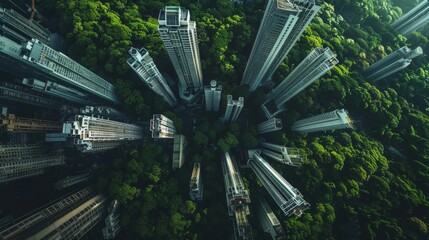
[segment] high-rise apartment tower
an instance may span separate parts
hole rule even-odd
[[[164,100],[171,106],[175,105],[178,102],[172,91],[168,85],[167,82],[161,74],[155,64],[153,60],[146,49],[142,48],[139,50],[133,47],[129,51],[131,57],[127,61],[128,65],[136,72],[142,81],[151,89],[157,94],[163,97]]]
[[[423,1],[396,21],[391,25],[396,31],[403,35],[408,35],[413,32],[417,30],[425,25],[429,22],[429,0],[423,0]]]
[[[225,123],[231,123],[236,121],[244,106],[244,99],[243,97],[239,97],[238,100],[234,100],[232,99],[232,95],[227,95],[227,103],[224,116],[223,115],[222,122]]]
[[[221,98],[222,87],[221,85],[217,86],[217,82],[213,79],[210,83],[210,86],[205,86],[204,89],[204,94],[206,107],[206,111],[210,111],[217,112],[219,111],[220,102]]]
[[[248,164],[261,182],[265,188],[282,211],[286,216],[296,215],[299,216],[303,213],[303,211],[309,207],[309,205],[303,198],[302,194],[282,177],[277,171],[260,156],[260,150],[249,150],[249,157]]]
[[[299,153],[299,149],[287,147],[280,145],[264,142],[260,142],[259,144],[259,148],[262,154],[268,157],[281,163],[286,164],[292,166],[299,166],[302,164],[303,160]]]
[[[159,25],[158,29],[168,54],[172,62],[179,79],[179,93],[181,98],[189,105],[194,105],[202,93],[203,78],[198,44],[198,40],[196,26],[196,22],[190,20],[190,13],[189,11],[178,6],[167,6],[160,10],[158,21]]]
[[[405,46],[393,52],[387,56],[380,60],[376,62],[367,68],[364,73],[369,80],[376,82],[389,76],[407,67],[411,63],[413,58],[423,54],[423,51],[421,47],[417,47],[416,49],[412,50]]]
[[[26,78],[34,78],[46,82],[48,81],[67,86],[69,90],[76,89],[78,93],[84,92],[88,94],[88,98],[98,102],[103,101],[110,104],[118,104],[119,100],[115,93],[114,86],[105,80],[62,53],[54,50],[38,40],[33,39],[20,45],[4,36],[0,36],[0,69],[15,75]]]
[[[271,118],[276,116],[281,112],[285,110],[284,108],[285,103],[295,96],[331,69],[338,63],[336,56],[329,48],[325,48],[325,49],[317,47],[273,90],[267,95],[266,102],[261,106],[267,118]]]
[[[281,130],[283,126],[282,121],[281,119],[277,118],[274,118],[270,119],[257,125],[257,128],[258,134],[262,134],[274,131]]]
[[[201,175],[201,164],[199,163],[194,163],[194,165],[190,182],[189,187],[190,185],[190,198],[195,201],[199,201],[203,199],[203,183]]]
[[[291,49],[295,44],[318,11],[320,7],[315,0],[269,0],[251,53],[245,70],[241,84],[244,85],[249,85],[251,91],[254,91],[260,85],[268,81]]]
[[[297,121],[292,125],[292,130],[297,132],[304,133],[323,131],[330,130],[338,129],[355,128],[351,119],[348,114],[349,113],[345,109],[341,109],[311,117]]]

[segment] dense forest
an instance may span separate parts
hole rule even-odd
[[[375,85],[360,75],[366,67],[402,46],[421,47],[429,53],[429,28],[423,29],[406,37],[396,34],[389,24],[418,4],[419,0],[326,0],[322,8],[275,74],[274,80],[277,84],[315,47],[329,47],[337,54],[340,64],[288,103],[288,110],[282,114],[284,129],[264,137],[276,143],[299,148],[306,160],[302,167],[294,168],[271,163],[291,184],[298,188],[312,207],[300,218],[285,218],[273,204],[272,208],[282,223],[287,239],[350,239],[354,237],[362,239],[428,239],[429,203],[426,196],[429,192],[429,85],[429,60],[426,55],[416,58],[408,68]],[[229,94],[246,97],[246,107],[251,114],[249,130],[241,124],[221,125],[214,116],[203,113],[198,119],[195,132],[188,136],[188,156],[186,164],[179,171],[172,171],[167,146],[147,144],[130,145],[114,153],[116,160],[101,167],[97,188],[122,202],[121,223],[123,227],[120,239],[226,239],[232,230],[227,214],[220,162],[220,151],[254,148],[257,144],[254,126],[262,120],[259,106],[268,90],[261,89],[251,94],[239,84],[265,8],[266,0],[254,0],[244,5],[233,6],[229,0],[205,1],[168,0],[45,0],[39,1],[40,11],[57,24],[68,45],[68,54],[116,85],[125,111],[136,117],[148,119],[152,113],[166,113],[181,127],[180,115],[144,86],[130,70],[126,63],[129,47],[146,47],[162,72],[176,77],[157,30],[158,11],[165,5],[179,5],[190,10],[192,20],[197,22],[200,49],[205,83],[214,78],[224,86],[223,99]],[[357,131],[335,131],[300,135],[290,131],[290,126],[295,120],[344,107],[355,118]],[[203,162],[205,194],[203,203],[189,201],[188,184],[193,162]],[[244,180],[253,194],[267,194],[248,169],[242,169]],[[252,215],[255,240],[267,237],[260,229],[258,220]]]

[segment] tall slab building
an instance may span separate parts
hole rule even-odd
[[[158,29],[168,54],[171,60],[179,79],[179,93],[181,98],[189,105],[194,105],[202,93],[203,76],[202,73],[196,26],[196,22],[190,20],[190,13],[189,11],[178,6],[167,6],[160,10],[158,19],[159,25]]]
[[[385,78],[407,67],[411,63],[414,58],[423,54],[423,49],[420,47],[415,48],[417,49],[412,50],[406,46],[405,46],[393,52],[387,56],[380,60],[376,62],[367,68],[364,73],[369,80],[376,82]]]
[[[255,91],[257,87],[269,80],[275,71],[295,44],[311,21],[320,9],[320,5],[316,3],[316,0],[269,0],[251,53],[242,80],[241,85],[249,85],[250,91]]]
[[[263,111],[268,119],[276,116],[280,113],[285,110],[285,103],[302,91],[311,84],[335,66],[338,62],[336,55],[328,48],[321,48],[317,47],[273,90],[267,95],[266,101],[262,106]]]
[[[257,125],[257,128],[258,134],[262,134],[274,131],[281,130],[283,127],[282,120],[278,118],[273,118],[271,119],[270,119]]]
[[[222,122],[225,123],[232,123],[236,121],[244,106],[244,99],[243,97],[239,97],[238,100],[234,100],[232,99],[232,95],[227,95],[227,103],[224,116],[223,115]]]
[[[220,102],[221,98],[222,86],[220,85],[217,86],[217,82],[213,79],[210,83],[210,86],[205,86],[204,89],[204,95],[206,107],[206,111],[218,112],[219,110]]]
[[[78,93],[82,92],[86,93],[89,100],[93,100],[97,102],[104,102],[110,104],[118,104],[119,100],[115,93],[115,89],[113,85],[65,55],[49,47],[38,40],[33,39],[20,45],[4,36],[0,36],[0,69],[15,75],[26,78],[34,78],[44,82],[48,81],[58,83],[67,86],[70,91],[76,90]]]
[[[150,131],[152,131],[152,138],[174,138],[175,136],[176,131],[175,129],[174,122],[168,118],[161,114],[154,114],[153,117],[154,118],[150,120]]]
[[[326,113],[304,119],[295,122],[292,127],[292,130],[301,133],[306,133],[322,131],[338,129],[355,128],[352,119],[349,117],[348,112],[344,108],[339,110],[335,110],[331,112]]]
[[[79,115],[75,115],[75,119],[73,121],[69,121],[63,124],[62,133],[54,134],[46,134],[45,140],[49,142],[68,142],[77,149],[83,152],[98,152],[114,148],[127,141],[138,140],[143,138],[143,129],[136,125],[89,116]]]
[[[131,57],[127,61],[128,65],[136,72],[142,81],[152,90],[157,94],[163,97],[163,98],[171,107],[177,103],[177,100],[167,83],[167,82],[161,74],[155,64],[153,60],[146,49],[142,48],[139,50],[133,47],[129,51]]]
[[[65,163],[65,157],[62,149],[51,149],[46,146],[35,144],[31,144],[29,145],[0,145],[0,183],[12,181],[37,175],[43,174],[46,169],[50,167],[64,165]]]
[[[43,208],[39,211],[33,213],[0,232],[0,239],[4,240],[21,239],[80,239],[101,220],[106,211],[106,199],[102,194],[95,195],[92,189],[87,187]]]
[[[257,211],[257,215],[262,227],[263,231],[271,235],[272,239],[275,240],[285,240],[286,238],[282,227],[279,220],[263,197],[258,197],[258,204],[256,209]]]
[[[249,157],[248,164],[271,196],[275,202],[286,216],[291,216],[293,215],[300,216],[303,212],[306,209],[310,206],[303,198],[302,194],[288,182],[269,164],[260,156],[260,150],[249,150]]]
[[[299,149],[287,147],[280,145],[264,142],[259,142],[259,144],[260,150],[263,155],[281,163],[286,164],[292,166],[300,166],[303,162],[303,158],[300,156]]]
[[[203,181],[201,175],[201,164],[199,163],[194,163],[193,171],[192,172],[191,179],[189,184],[190,188],[190,198],[195,201],[201,201],[203,198]]]
[[[413,32],[417,30],[425,25],[429,22],[429,0],[423,0],[423,1],[396,21],[390,25],[397,31],[397,32],[403,35],[408,35]]]
[[[34,39],[38,39],[42,42],[57,50],[61,50],[64,46],[64,42],[62,38],[57,34],[53,34],[47,29],[42,26],[36,21],[27,19],[12,9],[5,9],[0,7],[0,31],[4,34],[18,42]]]

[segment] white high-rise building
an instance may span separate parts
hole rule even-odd
[[[303,159],[300,155],[298,149],[294,148],[287,147],[280,145],[264,142],[259,142],[259,145],[261,153],[266,156],[281,163],[286,164],[292,166],[299,166],[303,163]]]
[[[203,198],[203,183],[201,175],[201,164],[199,163],[194,163],[194,165],[190,182],[189,187],[190,185],[190,198],[195,201],[201,201]]]
[[[267,118],[271,118],[276,116],[281,112],[285,110],[285,103],[302,91],[311,84],[335,66],[338,62],[336,55],[328,48],[321,48],[317,47],[273,90],[267,95],[266,102],[261,106]],[[273,105],[271,110],[269,104]]]
[[[303,212],[306,209],[310,206],[303,198],[302,194],[288,182],[269,164],[260,156],[260,150],[249,150],[249,157],[248,164],[261,182],[265,188],[282,211],[286,215],[284,216],[289,216],[293,215],[300,216]]]
[[[194,105],[202,93],[203,87],[203,78],[198,44],[198,40],[196,26],[196,22],[190,20],[190,13],[189,11],[178,6],[167,6],[160,10],[158,19],[159,25],[158,29],[168,54],[172,62],[179,79],[179,93],[181,98],[189,105]]]
[[[411,63],[414,58],[423,54],[423,50],[420,46],[413,50],[405,46],[393,52],[387,56],[380,60],[376,62],[367,68],[364,73],[369,80],[376,82],[389,76],[407,67]]]
[[[282,120],[278,118],[273,118],[266,121],[259,124],[258,124],[257,128],[258,134],[262,134],[274,131],[281,130],[283,126],[282,124]]]
[[[258,218],[262,226],[263,231],[270,234],[273,240],[286,240],[285,235],[282,227],[279,220],[263,197],[258,197],[258,204],[256,209]]]
[[[139,50],[133,47],[129,51],[131,57],[127,61],[128,65],[136,72],[142,81],[151,89],[157,94],[163,97],[166,102],[171,106],[175,105],[177,102],[177,100],[167,83],[167,82],[161,74],[155,64],[153,60],[146,49],[142,48]]]
[[[234,100],[232,99],[232,95],[227,95],[227,103],[224,116],[223,115],[222,122],[225,123],[231,123],[236,121],[244,106],[244,99],[243,97],[239,97],[238,100]]]
[[[38,40],[34,39],[30,41],[25,42],[21,45],[5,37],[0,35],[0,69],[15,75],[25,78],[33,78],[45,83],[52,82],[60,84],[68,87],[67,91],[71,92],[76,89],[75,97],[83,92],[87,94],[87,97],[96,102],[103,101],[110,104],[119,104],[119,99],[117,96],[113,85],[80,64],[60,52],[56,51]]]
[[[182,167],[184,163],[185,159],[184,153],[185,137],[184,135],[174,135],[173,151],[172,164],[172,169],[177,169]]]
[[[174,122],[168,118],[161,114],[154,114],[153,117],[154,118],[150,120],[150,131],[152,131],[152,138],[174,138],[175,136],[176,131],[175,129]]]
[[[98,118],[92,116],[76,115],[74,121],[70,121],[63,124],[62,133],[56,134],[46,134],[45,140],[49,142],[61,142],[70,141],[74,147],[83,152],[95,152],[102,151],[114,148],[127,141],[138,140],[143,138],[143,129],[140,127],[135,125],[106,119]]]
[[[352,120],[349,116],[348,113],[345,109],[341,109],[311,117],[297,121],[292,125],[292,130],[301,133],[305,133],[322,131],[338,129],[355,128]]]
[[[423,1],[396,21],[390,25],[396,30],[396,31],[403,35],[408,35],[426,25],[429,21],[429,0],[423,0]]]
[[[54,188],[58,190],[64,189],[66,188],[82,182],[86,181],[91,178],[91,176],[89,172],[85,172],[87,173],[77,174],[79,175],[67,176],[66,178],[58,180],[55,184],[54,182]]]
[[[320,7],[315,0],[269,0],[251,53],[242,80],[241,85],[249,85],[250,91],[254,91],[259,86],[269,80],[275,71],[295,44],[318,11]]]
[[[214,80],[213,79],[210,83],[210,86],[206,86],[204,87],[205,99],[206,107],[206,111],[210,111],[217,112],[219,111],[220,102],[221,98],[222,87],[221,85],[217,86],[217,82]]]

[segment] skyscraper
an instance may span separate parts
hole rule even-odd
[[[367,78],[368,79],[375,82],[385,78],[407,67],[412,61],[412,59],[424,53],[421,47],[417,47],[416,49],[412,50],[405,46],[393,52],[387,56],[368,67],[364,72]]]
[[[41,81],[37,79],[27,78],[23,78],[21,83],[27,86],[34,90],[56,97],[61,98],[74,103],[81,105],[94,105],[95,102],[88,99],[92,99],[89,95],[79,91],[51,81]]]
[[[282,240],[286,239],[285,236],[283,229],[278,219],[266,201],[263,197],[258,197],[258,204],[256,209],[258,218],[262,226],[263,231],[270,234],[273,240]]]
[[[239,97],[238,100],[234,100],[232,99],[232,95],[227,95],[227,103],[224,116],[223,115],[222,121],[223,123],[227,123],[231,122],[232,123],[236,121],[243,108],[244,104],[244,99],[243,97]]]
[[[280,208],[285,215],[286,216],[296,215],[299,216],[303,213],[303,211],[309,207],[309,205],[303,198],[302,194],[282,177],[277,171],[260,156],[260,150],[249,150],[249,157],[248,164],[276,203]]]
[[[206,111],[210,111],[217,112],[219,111],[220,102],[221,98],[222,87],[221,85],[217,86],[216,87],[217,83],[214,79],[210,82],[210,86],[205,86],[204,89],[205,97]]]
[[[175,105],[177,102],[177,100],[167,83],[167,82],[161,74],[146,49],[142,48],[139,50],[133,47],[129,51],[131,57],[127,61],[128,65],[136,72],[142,81],[157,94],[163,97],[166,102],[171,106]]]
[[[163,115],[161,114],[154,114],[153,117],[154,118],[150,120],[150,131],[152,131],[152,138],[174,138],[175,136],[176,131],[175,129],[174,122]]]
[[[423,1],[396,21],[390,25],[397,31],[397,32],[403,35],[408,35],[422,27],[429,22],[429,1],[427,0],[423,0]]]
[[[189,184],[190,188],[190,198],[195,201],[201,201],[203,198],[203,183],[201,175],[201,164],[199,163],[194,163],[194,165],[190,182]]]
[[[106,198],[102,195],[95,195],[92,189],[87,187],[60,200],[25,218],[6,229],[0,232],[0,239],[4,240],[19,239],[79,239],[83,236],[100,221],[105,213]]]
[[[176,169],[181,168],[184,163],[185,159],[184,154],[184,149],[185,139],[184,135],[174,135],[173,155],[172,162],[172,169]]]
[[[69,141],[77,149],[83,152],[89,152],[106,150],[119,146],[118,142],[122,142],[130,140],[137,140],[143,138],[143,131],[141,127],[135,125],[89,116],[79,115],[75,115],[75,119],[73,121],[69,121],[63,124],[62,133],[56,134],[46,134],[45,140],[49,142],[62,142]]]
[[[53,34],[47,29],[42,26],[36,21],[27,19],[12,9],[5,9],[0,7],[0,31],[4,34],[18,42],[34,39],[38,39],[42,42],[57,50],[61,50],[63,47],[63,39],[57,34]]]
[[[224,181],[226,196],[228,212],[229,216],[232,217],[235,239],[253,239],[252,231],[248,219],[248,215],[250,215],[249,204],[251,203],[249,193],[246,189],[244,185],[239,171],[235,159],[233,159],[227,151],[222,158],[222,170],[224,177]]]
[[[95,101],[103,101],[110,104],[115,103],[119,103],[119,100],[115,93],[114,86],[94,73],[60,52],[54,50],[46,45],[35,39],[24,43],[22,46],[3,36],[0,36],[0,69],[18,76],[28,78],[34,78],[45,82],[49,81],[64,85],[71,89],[75,89],[79,92],[84,92]]]
[[[50,167],[57,166],[65,164],[65,157],[62,149],[50,149],[49,147],[41,145],[32,144],[30,145],[0,145],[0,183],[12,181],[37,175],[43,174],[45,170]]]
[[[351,119],[348,115],[348,111],[341,109],[311,117],[297,121],[292,125],[292,130],[301,133],[305,133],[330,130],[350,128],[354,129],[353,121]]]
[[[259,142],[259,144],[260,150],[262,154],[275,160],[281,163],[293,166],[299,166],[302,164],[303,160],[299,153],[299,150],[295,148],[292,148],[279,145],[265,142]]]
[[[84,173],[71,176],[66,176],[68,177],[59,180],[54,184],[54,188],[58,190],[64,189],[66,188],[74,185],[85,181],[91,178],[91,176],[89,172]]]
[[[7,101],[15,103],[17,102],[22,103],[29,105],[46,108],[47,109],[52,109],[59,110],[63,103],[55,99],[50,98],[44,94],[27,88],[23,86],[6,82],[0,82],[0,98],[3,102],[7,102]]]
[[[119,216],[120,218],[119,208],[119,204],[117,200],[113,200],[108,208],[108,214],[106,218],[105,219],[105,226],[102,230],[103,235],[104,239],[113,239],[116,237],[120,230],[121,226]]]
[[[242,80],[241,85],[249,85],[250,91],[254,91],[261,84],[269,80],[275,71],[307,27],[318,11],[320,7],[315,0],[269,0],[251,53]]]
[[[258,124],[257,128],[258,134],[262,134],[274,131],[281,130],[283,126],[282,123],[281,119],[277,118],[273,118],[266,121],[259,124]]]
[[[284,110],[285,103],[295,96],[335,66],[338,62],[334,53],[328,48],[325,49],[317,47],[273,90],[267,95],[266,102],[261,106],[267,118],[271,118],[274,117]],[[270,110],[270,104],[273,105]]]
[[[181,98],[189,105],[194,105],[196,101],[201,96],[202,90],[203,78],[200,59],[197,34],[195,21],[190,21],[190,12],[177,6],[167,6],[160,10],[158,21],[159,25],[158,29],[168,54],[172,62],[179,79],[179,93]]]

